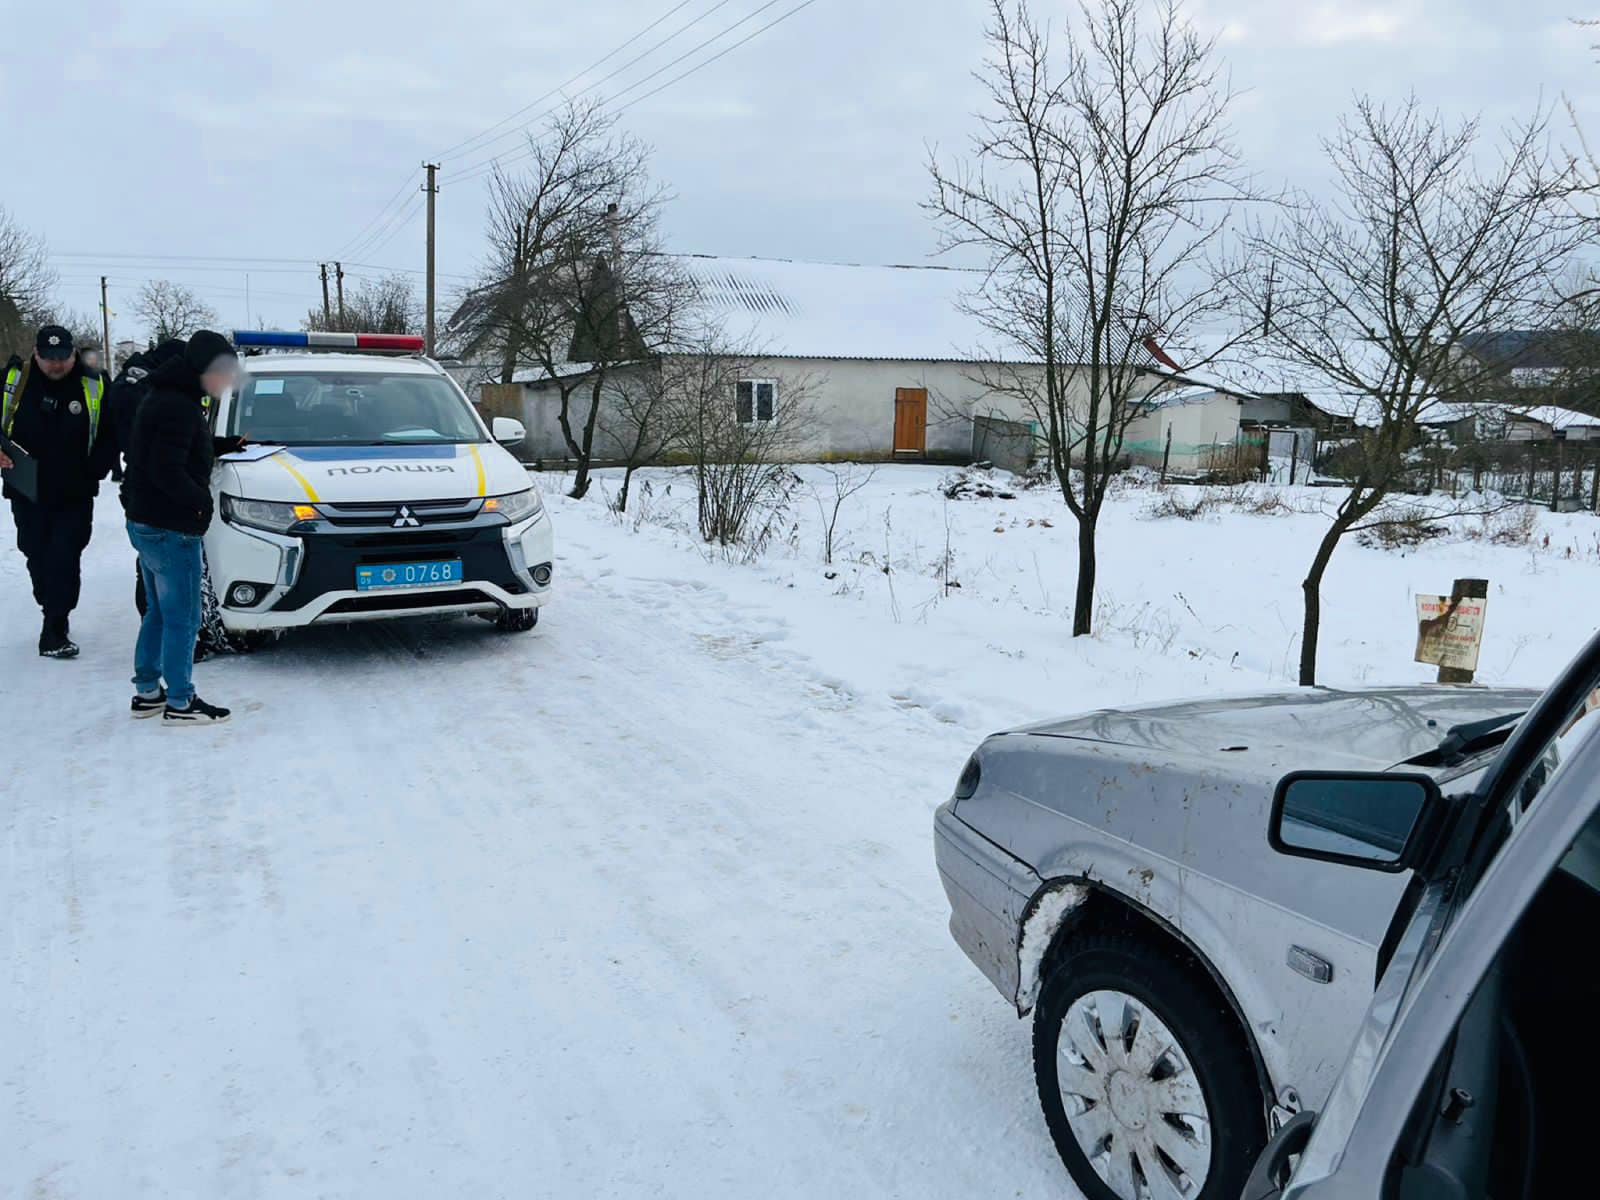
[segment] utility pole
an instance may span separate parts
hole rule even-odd
[[[100,277],[102,319],[102,358],[105,371],[109,374],[115,374],[114,352],[110,341],[109,326],[108,287],[106,275]]]
[[[436,182],[437,164],[424,164],[427,176],[424,188],[427,197],[426,228],[425,338],[425,354],[430,358],[435,355],[436,261],[436,197],[438,190]]]
[[[341,262],[335,262],[338,311],[340,330],[345,330],[347,322],[346,317],[343,283],[344,275]]]
[[[320,263],[319,268],[324,314],[325,329],[332,329],[332,323],[331,308],[328,281],[328,271],[326,263]]]

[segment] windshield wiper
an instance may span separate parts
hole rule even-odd
[[[1421,757],[1442,766],[1458,765],[1474,754],[1503,741],[1509,734],[1511,727],[1525,715],[1526,709],[1457,725],[1449,729],[1435,750]]]

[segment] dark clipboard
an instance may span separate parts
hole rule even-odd
[[[6,486],[33,502],[38,502],[38,461],[18,444],[0,431],[0,449],[16,464],[10,469],[0,471],[0,477]]]

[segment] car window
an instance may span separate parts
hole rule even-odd
[[[229,409],[229,433],[255,441],[305,445],[454,444],[486,440],[466,401],[445,378],[407,374],[297,372],[278,375],[262,372],[249,374]]]

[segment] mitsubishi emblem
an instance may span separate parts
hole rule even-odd
[[[402,505],[396,518],[393,523],[393,528],[419,527],[421,523],[411,512],[407,506]]]

